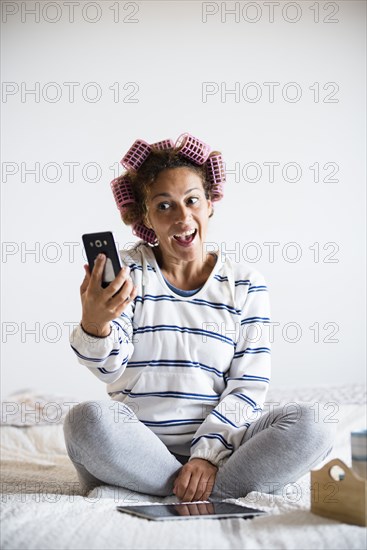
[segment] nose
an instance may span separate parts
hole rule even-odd
[[[179,204],[177,208],[176,215],[176,220],[179,222],[185,223],[186,222],[190,219],[191,219],[191,212],[189,207],[188,207],[184,204]]]

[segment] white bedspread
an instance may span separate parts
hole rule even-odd
[[[9,420],[1,428],[2,488],[1,517],[1,549],[175,549],[312,549],[361,549],[366,547],[366,528],[340,523],[310,513],[310,500],[309,473],[296,482],[293,493],[277,496],[253,492],[235,502],[270,511],[269,515],[248,520],[234,518],[221,520],[195,519],[185,521],[153,522],[116,512],[116,505],[149,502],[177,502],[176,497],[159,498],[130,492],[121,488],[106,486],[98,487],[86,497],[81,496],[75,471],[66,453],[62,428],[62,417],[58,422],[33,425],[26,427],[13,426]],[[283,404],[291,402],[336,403],[333,419],[338,420],[338,434],[333,451],[324,462],[336,457],[341,458],[347,465],[351,465],[350,444],[350,431],[366,427],[366,410],[365,389],[355,385],[341,388],[309,388],[301,390],[270,390],[268,399]]]

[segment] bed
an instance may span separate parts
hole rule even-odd
[[[6,549],[208,549],[309,549],[366,549],[366,528],[339,522],[313,514],[310,510],[310,473],[304,476],[284,494],[274,495],[253,492],[240,499],[228,499],[229,502],[255,507],[270,512],[265,516],[248,519],[234,518],[221,520],[195,519],[184,521],[154,522],[117,512],[115,506],[148,503],[177,502],[175,495],[164,498],[141,494],[118,487],[102,485],[85,495],[81,493],[76,472],[66,452],[63,435],[63,420],[68,409],[79,402],[77,396],[47,395],[29,389],[9,395],[2,401],[1,434],[1,548]],[[330,418],[337,422],[337,435],[333,451],[317,468],[334,458],[339,458],[351,466],[350,431],[366,427],[366,388],[359,385],[294,389],[270,388],[266,401],[284,405],[291,402],[312,402],[317,407],[329,406]]]

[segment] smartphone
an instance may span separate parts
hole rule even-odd
[[[102,278],[102,287],[105,288],[111,283],[118,274],[122,267],[120,258],[112,232],[99,232],[82,235],[82,239],[91,273],[92,273],[96,259],[99,253],[104,253],[107,258]]]

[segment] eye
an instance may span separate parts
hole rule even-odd
[[[164,203],[160,203],[157,205],[157,209],[160,210],[164,211],[168,209],[169,205],[169,203],[167,202],[162,202]],[[167,208],[164,207],[167,206]]]
[[[190,204],[196,204],[196,202],[200,199],[197,197],[191,197],[188,199],[188,203],[190,201],[195,201]]]

